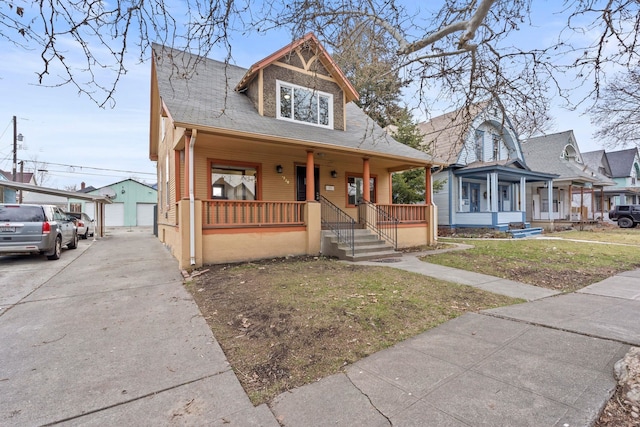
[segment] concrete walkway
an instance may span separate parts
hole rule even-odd
[[[616,276],[572,294],[549,296],[541,289],[491,277],[422,263],[413,256],[405,256],[400,263],[373,263],[408,270],[529,300],[524,304],[468,314],[350,365],[341,373],[279,395],[270,406],[253,407],[184,285],[175,261],[155,238],[147,233],[121,231],[63,254],[56,274],[37,273],[53,263],[42,260],[32,266],[21,259],[0,262],[0,425],[73,425],[356,426],[590,426],[615,387],[611,366],[633,345],[640,345],[640,270]],[[23,262],[24,275],[15,274]]]
[[[355,263],[359,265],[386,266],[416,273],[451,282],[472,286],[487,291],[515,298],[519,298],[530,301],[548,297],[559,294],[558,292],[510,280],[482,274],[424,262],[417,259],[421,254],[405,254],[402,258],[398,259],[391,258],[377,262],[375,261],[367,261]]]

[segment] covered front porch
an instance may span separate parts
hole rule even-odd
[[[194,130],[191,134],[185,133],[182,144],[176,145],[175,165],[180,173],[176,188],[175,216],[171,225],[171,209],[167,209],[165,221],[159,221],[159,238],[169,246],[183,268],[274,257],[321,254],[322,230],[330,228],[321,205],[326,201],[337,207],[348,221],[353,221],[356,227],[370,228],[374,232],[392,236],[392,247],[397,248],[434,244],[437,238],[436,209],[432,201],[431,164],[397,156],[337,149],[304,146],[222,136]],[[426,202],[420,205],[398,205],[391,203],[391,173],[418,167],[425,167]],[[373,207],[375,214],[360,213],[361,206]],[[391,223],[393,232],[386,233]]]
[[[605,187],[591,182],[571,181],[573,182],[554,182],[553,184],[545,183],[544,186],[532,185],[531,189],[532,199],[532,207],[529,219],[532,225],[550,230],[560,227],[570,227],[577,224],[596,223],[608,218],[608,209],[605,194]]]
[[[554,175],[534,172],[520,167],[519,162],[511,162],[501,165],[483,165],[475,167],[471,165],[451,172],[451,191],[453,195],[452,202],[456,204],[450,210],[450,223],[452,227],[492,228],[501,231],[506,231],[514,227],[522,228],[529,227],[526,214],[528,203],[527,187],[529,183],[537,182],[546,185],[551,185]]]

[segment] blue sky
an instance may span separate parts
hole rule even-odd
[[[81,181],[98,188],[131,177],[149,184],[156,183],[155,164],[148,159],[149,87],[150,65],[148,61],[142,64],[128,63],[128,74],[121,80],[115,95],[116,107],[102,109],[71,86],[47,87],[38,85],[36,73],[41,67],[37,52],[21,50],[0,38],[0,161],[0,169],[11,171],[13,139],[12,117],[17,115],[18,131],[25,137],[18,151],[18,160],[25,160],[25,169],[46,168],[48,177],[44,185],[57,188],[76,185],[79,189]],[[252,35],[248,37],[236,36],[232,42],[233,59],[236,65],[247,67],[283,46],[290,40],[286,34],[269,33],[268,36]],[[588,116],[554,107],[552,112],[556,126],[551,132],[573,129],[582,152],[603,148],[592,137],[593,129]],[[546,20],[545,27],[540,29],[545,34],[557,34],[561,21]],[[522,35],[530,40],[535,39],[528,32]],[[223,52],[214,59],[223,59]]]

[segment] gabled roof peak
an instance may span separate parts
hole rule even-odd
[[[234,89],[240,91],[246,88],[252,80],[256,77],[260,70],[265,68],[286,55],[296,51],[299,48],[307,44],[311,45],[317,52],[319,59],[327,70],[335,79],[345,93],[346,102],[348,102],[359,99],[359,95],[354,87],[337,64],[331,57],[314,34],[310,32],[301,38],[287,45],[252,65]]]

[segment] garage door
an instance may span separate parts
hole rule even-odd
[[[114,203],[110,204],[105,204],[105,226],[124,226],[124,203]]]
[[[137,226],[152,226],[154,217],[153,212],[154,214],[154,208],[155,204],[139,203],[136,206],[136,222]]]

